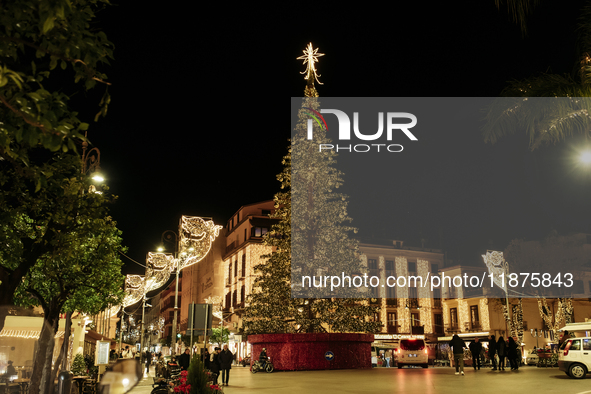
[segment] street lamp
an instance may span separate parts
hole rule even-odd
[[[175,290],[175,299],[173,321],[172,327],[171,342],[171,356],[174,356],[176,353],[176,337],[178,302],[178,288],[179,282],[180,262],[176,261],[175,273],[176,277]],[[171,230],[167,230],[162,233],[161,240],[162,245],[166,242],[173,242],[174,248],[174,252],[173,254],[175,259],[178,259],[178,234]],[[164,247],[162,246],[157,249],[160,252],[164,251]]]
[[[581,153],[579,157],[579,161],[583,164],[588,166],[591,165],[591,150],[588,150]]]

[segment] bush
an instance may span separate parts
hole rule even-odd
[[[79,353],[75,357],[72,364],[71,371],[74,375],[75,376],[85,375],[87,371],[87,366],[83,355]]]

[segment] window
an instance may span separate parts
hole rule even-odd
[[[590,350],[591,350],[591,340],[589,339],[583,339],[583,350],[587,351]]]
[[[580,340],[576,339],[578,340],[573,340],[570,348],[568,349],[571,351],[577,350],[577,351],[581,350],[581,344]]]
[[[388,313],[387,314],[387,329],[388,333],[393,334],[397,332],[396,313],[390,312]]]
[[[386,291],[387,305],[394,306],[397,304],[396,299],[397,295],[396,294],[396,286],[389,287],[391,286],[386,285]],[[390,260],[385,260],[385,277],[386,281],[389,277],[395,277],[395,270],[394,261]],[[394,284],[394,280],[390,280],[390,284]]]
[[[420,320],[419,313],[417,312],[413,312],[415,313],[411,313],[411,326],[414,327],[419,326],[420,324]]]
[[[395,302],[396,298],[396,287],[393,286],[393,287],[388,286],[386,289],[386,295],[387,299],[394,300]]]
[[[262,227],[253,227],[251,230],[251,236],[254,237],[261,237],[265,235],[268,232],[268,228]]]
[[[231,282],[232,267],[232,263],[230,260],[228,270],[228,282],[226,283],[230,284]]]
[[[242,303],[246,302],[245,301],[245,286],[241,286],[241,298],[240,298]]]
[[[474,305],[470,306],[470,314],[471,324],[472,328],[481,326],[480,325],[479,320],[478,305]]]
[[[409,293],[409,299],[417,299],[418,297],[417,292],[417,288],[415,287],[408,287]]]
[[[431,271],[433,275],[438,275],[438,264],[436,264],[432,263],[431,266]]]
[[[247,230],[245,227],[244,232],[244,240],[246,243],[247,237]]]
[[[434,330],[436,334],[442,334],[444,333],[443,316],[443,315],[439,313],[435,313],[437,314],[434,314]]]
[[[417,263],[415,262],[410,262],[409,260],[408,265],[408,273],[411,274],[416,274],[417,270]]]
[[[238,269],[238,264],[237,259],[234,263],[234,277],[237,277]]]
[[[242,256],[242,268],[241,273],[242,277],[245,277],[246,275],[246,256],[244,253]]]
[[[262,215],[265,216],[269,216],[271,214],[271,210],[262,209],[261,212]]]
[[[234,306],[234,308],[237,304],[237,292],[235,289],[232,294],[232,306]]]
[[[435,288],[434,290],[433,288],[434,307],[439,308],[443,307],[442,306],[441,297],[441,289]]]
[[[458,326],[458,321],[457,308],[450,308],[450,324],[451,328],[457,328]]]
[[[379,271],[377,261],[376,259],[368,259],[369,276],[371,277],[375,276],[379,278]],[[370,297],[373,298],[378,298],[379,296],[379,288],[377,287],[370,286]]]
[[[385,263],[385,269],[388,271],[392,272],[392,276],[394,273],[395,268],[394,264],[394,261],[388,260],[386,260]]]

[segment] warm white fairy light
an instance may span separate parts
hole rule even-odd
[[[317,72],[315,68],[315,63],[318,62],[318,57],[325,55],[318,52],[318,48],[314,49],[311,42],[309,43],[305,50],[303,50],[304,55],[297,58],[299,60],[304,60],[303,64],[307,66],[306,71],[300,73],[306,75],[304,79],[309,80],[313,77],[319,84],[321,84],[317,78],[321,76]]]
[[[214,224],[213,220],[205,220],[200,217],[183,215],[181,219],[179,232],[180,236],[179,245],[179,249],[182,256],[180,269],[200,262],[208,253],[213,243],[218,236],[222,226]]]
[[[489,308],[488,303],[488,299],[486,298],[481,298],[479,302],[479,309],[481,326],[483,331],[487,331],[490,330]]]
[[[176,265],[173,254],[161,253],[153,253],[149,252],[146,263],[146,273],[145,278],[148,278],[145,284],[146,288],[146,292],[158,289],[164,285],[169,280],[171,273],[174,269]]]
[[[459,299],[458,302],[458,306],[459,322],[463,323],[468,322],[470,321],[469,314],[468,302],[464,299]]]
[[[126,275],[125,288],[125,295],[124,299],[122,303],[124,308],[134,304],[141,300],[144,295],[144,284],[143,277],[138,275]]]

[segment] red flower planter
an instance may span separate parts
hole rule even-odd
[[[360,369],[371,368],[371,344],[374,340],[374,334],[324,333],[314,333],[312,334],[269,334],[249,335],[248,340],[252,345],[252,352],[251,365],[258,357],[263,348],[267,349],[267,356],[271,358],[275,370],[314,370],[337,369]],[[327,360],[326,355],[330,351],[334,356],[331,360]]]

